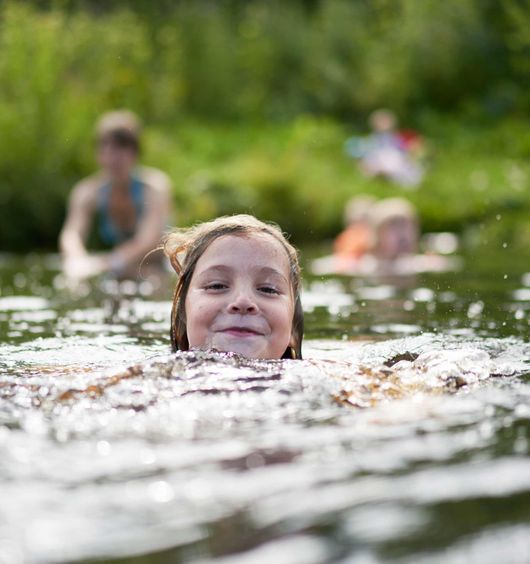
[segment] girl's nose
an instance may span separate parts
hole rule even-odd
[[[252,298],[250,294],[246,292],[238,292],[231,302],[228,307],[228,311],[231,313],[245,313],[250,314],[255,313],[259,310],[255,302]]]

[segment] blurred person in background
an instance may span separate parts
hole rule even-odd
[[[373,230],[370,219],[370,209],[376,202],[375,198],[369,195],[360,195],[352,198],[346,203],[344,214],[344,220],[345,228],[335,239],[333,243],[333,255],[335,259],[336,268],[340,271],[349,269],[369,251],[373,245]]]
[[[411,189],[418,187],[424,177],[424,170],[420,163],[423,150],[423,140],[414,130],[397,130],[397,119],[394,113],[386,109],[375,110],[370,116],[369,121],[372,132],[367,138],[352,137],[346,141],[345,150],[348,155],[359,160],[360,167],[364,174],[370,177],[381,177],[403,187]]]
[[[371,250],[374,257],[381,261],[393,261],[403,256],[414,255],[418,252],[418,247],[420,231],[419,220],[415,207],[409,202],[402,198],[387,198],[375,203],[370,210],[371,221],[374,231],[374,244]]]
[[[374,245],[371,252],[379,273],[395,275],[411,275],[423,272],[439,272],[457,270],[461,267],[461,262],[458,257],[446,256],[456,250],[458,242],[456,237],[451,233],[429,234],[427,239],[423,239],[424,252],[420,252],[420,219],[416,209],[412,203],[402,198],[386,198],[373,205],[370,211],[371,222],[374,232]]]
[[[334,241],[333,255],[316,259],[312,264],[313,274],[339,273],[349,275],[367,275],[391,273],[402,274],[413,274],[419,271],[443,268],[445,264],[439,264],[434,257],[418,254],[420,231],[420,223],[416,208],[404,198],[388,198],[379,200],[363,195],[351,199],[347,204],[345,210],[346,229],[341,232]]]
[[[157,169],[140,166],[138,161],[140,153],[140,122],[132,112],[123,110],[106,113],[99,120],[96,127],[96,159],[100,170],[75,185],[69,199],[67,216],[59,238],[59,243],[64,274],[70,279],[84,279],[107,272],[118,278],[137,278],[143,258],[158,245],[169,220],[171,204],[171,182],[166,174]],[[87,243],[96,215],[99,239],[108,250],[102,253],[91,253],[87,248]],[[155,255],[155,260],[147,260],[146,271],[161,268],[161,256]]]

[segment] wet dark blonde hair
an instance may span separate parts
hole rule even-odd
[[[197,262],[212,242],[220,237],[227,235],[245,236],[256,235],[268,235],[281,244],[288,257],[290,269],[290,284],[295,305],[291,331],[294,344],[288,346],[282,357],[301,359],[301,348],[303,336],[303,312],[300,299],[301,277],[297,251],[288,241],[277,225],[263,222],[250,215],[241,214],[223,217],[188,228],[177,230],[166,237],[163,244],[163,249],[178,277],[173,299],[171,318],[171,343],[173,351],[189,349],[186,321],[185,302],[190,284]]]

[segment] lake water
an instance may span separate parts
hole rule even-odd
[[[303,361],[249,362],[235,356],[203,353],[168,354],[170,291],[158,290],[156,300],[148,284],[118,287],[110,281],[81,289],[77,296],[64,291],[54,256],[0,257],[0,563],[97,562],[129,563],[208,562],[311,564],[329,562],[367,564],[382,562],[447,563],[530,563],[530,392],[529,363],[530,260],[507,252],[468,256],[460,272],[391,279],[306,278],[304,297],[307,329]]]

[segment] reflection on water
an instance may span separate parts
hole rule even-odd
[[[27,261],[5,260],[1,268],[0,331],[3,337],[0,353],[0,563],[92,561],[98,559],[132,563],[192,561],[313,563],[320,562],[528,562],[530,558],[530,381],[528,377],[528,279],[515,263],[501,263],[485,277],[480,263],[471,264],[456,281],[449,275],[432,275],[402,280],[308,279],[304,300],[308,330],[304,361],[251,362],[232,355],[190,352],[168,357],[169,293],[158,302],[141,292],[116,300],[117,288],[94,289],[82,298],[57,290],[56,274],[45,260],[34,258]]]

